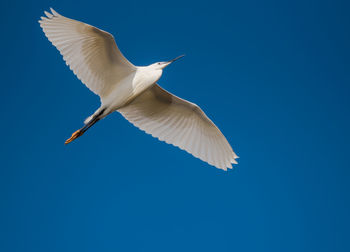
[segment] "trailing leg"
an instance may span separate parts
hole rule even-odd
[[[91,117],[91,118],[85,125],[85,126],[78,130],[74,132],[70,138],[65,141],[65,144],[67,144],[73,141],[84,134],[87,130],[101,119],[101,115],[102,115],[105,109],[102,109],[101,111]]]

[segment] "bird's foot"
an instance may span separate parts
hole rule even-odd
[[[70,138],[65,141],[65,144],[67,144],[71,142],[77,138],[84,134],[84,130],[83,132],[80,128],[79,130],[75,131]]]

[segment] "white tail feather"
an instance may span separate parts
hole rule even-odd
[[[90,116],[84,120],[84,124],[86,124],[92,119],[94,114]]]

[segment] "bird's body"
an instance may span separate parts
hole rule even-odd
[[[93,114],[97,114],[104,109],[103,113],[100,117],[101,119],[106,116],[124,106],[134,99],[136,97],[156,83],[156,81],[160,78],[162,74],[162,70],[157,70],[150,67],[137,67],[134,72],[131,73],[122,79],[116,82],[112,91],[104,96],[101,96],[101,107]]]
[[[111,93],[105,97],[101,98],[102,106],[105,106],[111,109],[110,113],[111,112],[115,111],[134,99],[136,97],[156,83],[160,78],[162,74],[162,69],[156,69],[151,66],[146,67],[137,67],[134,73],[132,73],[117,83],[116,83],[115,87]]]
[[[146,66],[136,67],[126,59],[119,50],[112,35],[97,28],[75,20],[64,17],[51,9],[51,13],[45,12],[47,17],[42,17],[39,22],[45,34],[61,53],[66,63],[82,82],[92,91],[100,97],[101,105],[92,115],[85,120],[85,126],[74,133],[65,143],[69,143],[80,136],[95,123],[115,111],[119,112],[134,125],[161,140],[179,147],[208,163],[222,169],[232,168],[231,163],[238,163],[234,160],[238,158],[221,132],[197,105],[177,97],[159,87],[157,83],[161,76],[164,68],[182,56],[166,62],[159,62]]]

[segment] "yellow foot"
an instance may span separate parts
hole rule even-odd
[[[82,135],[83,135],[84,132],[80,130],[78,130],[74,132],[70,138],[65,141],[65,144],[67,144],[71,142]]]

